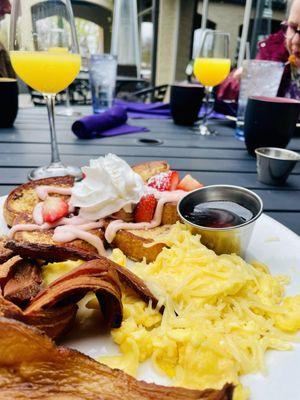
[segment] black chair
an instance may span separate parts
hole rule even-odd
[[[122,93],[122,95],[119,95],[118,98],[122,98],[124,100],[135,102],[149,103],[154,102],[163,102],[165,98],[167,90],[169,85],[165,84],[166,85],[154,86],[156,87],[151,87],[144,89],[131,93]]]
[[[137,71],[137,66],[135,65],[124,65],[118,64],[117,69],[117,75],[119,76],[136,78],[138,74]]]
[[[70,102],[73,106],[74,104],[78,105],[90,105],[92,102],[92,98],[90,88],[89,81],[82,79],[76,79],[69,85],[69,94]],[[39,106],[46,104],[44,97],[41,93],[36,91],[29,87],[28,88],[34,105]],[[66,103],[66,91],[62,91],[56,95],[56,105],[62,105]]]

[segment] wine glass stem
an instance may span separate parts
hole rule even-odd
[[[55,99],[55,95],[45,95],[46,102],[47,106],[49,123],[50,127],[51,141],[51,163],[58,163],[61,161],[60,158],[57,141],[55,124],[54,115]]]
[[[205,87],[205,109],[202,122],[202,125],[206,125],[207,124],[208,116],[210,112],[209,108],[209,104],[211,93],[213,88],[211,87]]]

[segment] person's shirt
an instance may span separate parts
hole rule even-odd
[[[283,92],[284,97],[300,100],[300,68],[296,68],[296,67],[291,65],[290,68],[290,79],[285,88],[284,93]]]

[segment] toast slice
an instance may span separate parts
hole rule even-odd
[[[92,245],[85,241],[77,239],[67,243],[59,243],[54,241],[52,237],[53,235],[53,229],[45,231],[20,231],[15,233],[14,240],[7,240],[5,247],[22,256],[36,259],[37,258],[49,261],[62,261],[68,259],[75,259],[90,260],[98,257],[97,250]],[[31,216],[25,213],[18,215],[15,219],[14,224],[30,224],[33,222]],[[104,238],[104,234],[103,230],[98,230],[96,229],[89,232],[99,237],[102,241]]]
[[[132,168],[135,172],[141,176],[145,183],[152,177],[162,172],[166,172],[170,170],[170,168],[169,164],[165,161],[149,161],[151,162],[147,162],[135,165]]]
[[[53,230],[43,231],[21,231],[16,233],[14,239],[7,241],[5,247],[15,254],[19,254],[23,257],[27,257],[35,259],[38,258],[48,261],[63,261],[69,259],[76,260],[81,259],[86,261],[98,258],[98,254],[95,248],[87,242],[78,239],[67,243],[57,243],[52,239]],[[157,235],[168,228],[170,224],[165,225],[149,230],[120,230],[111,244],[112,248],[119,248],[126,256],[135,261],[141,261],[145,258],[147,263],[154,261],[165,246],[165,243],[158,243],[153,240]],[[32,223],[32,221],[25,213],[16,218],[15,223]],[[104,240],[104,230],[93,230],[89,232]],[[167,221],[168,214],[163,218]]]
[[[49,261],[61,261],[67,258],[72,259],[77,259],[90,260],[98,256],[97,250],[90,244],[84,241],[79,239],[66,243],[57,243],[52,240],[53,230],[47,231],[20,231],[15,234],[14,240],[9,240],[4,247],[24,256],[29,257],[40,258]],[[8,226],[19,224],[28,224],[33,223],[32,218],[32,213],[35,206],[40,201],[34,189],[38,186],[45,185],[70,188],[75,183],[71,176],[56,178],[49,178],[26,183],[13,190],[9,195],[4,206],[4,216]],[[148,231],[133,230],[129,231],[125,230],[120,230],[117,234],[111,246],[116,247],[123,251],[125,255],[134,260],[139,261],[145,258],[147,262],[154,261],[165,245],[164,243],[157,243],[153,241],[156,230],[152,229]],[[154,161],[137,165],[133,167],[134,171],[140,175],[145,182],[152,176],[169,170],[169,165],[164,161]],[[175,203],[167,203],[164,207],[162,217],[162,225],[172,225],[179,219]],[[96,229],[89,232],[104,240],[104,231],[100,229]],[[67,199],[67,196],[57,195],[56,196]]]
[[[70,176],[65,176],[63,177],[59,177],[47,178],[29,182],[22,185],[10,192],[4,204],[3,213],[6,222],[9,227],[13,225],[15,218],[20,214],[25,214],[32,215],[32,212],[36,204],[40,201],[36,193],[35,188],[42,185],[71,188],[74,184],[74,178]],[[159,173],[169,171],[169,165],[164,161],[152,161],[132,166],[133,170],[141,176],[146,183],[150,177]],[[57,196],[66,199],[66,196],[56,194],[52,194],[52,196]]]
[[[57,177],[42,179],[34,181],[28,182],[22,185],[11,191],[6,200],[4,204],[3,211],[4,218],[8,226],[10,227],[13,225],[15,218],[21,214],[26,214],[31,216],[34,208],[39,201],[40,201],[36,193],[35,189],[36,187],[45,185],[70,188],[74,185],[74,178],[70,176],[65,176],[63,177]],[[56,195],[60,197],[66,198],[66,196]]]

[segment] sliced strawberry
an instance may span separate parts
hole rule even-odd
[[[190,191],[203,187],[204,185],[195,179],[189,174],[188,174],[180,181],[177,187],[178,190]]]
[[[150,222],[153,218],[155,211],[157,203],[157,201],[154,196],[153,194],[149,194],[142,197],[140,201],[136,206],[134,212],[134,222]]]
[[[61,218],[67,216],[69,212],[69,208],[67,202],[62,199],[58,197],[47,197],[43,204],[42,209],[43,222],[47,222],[51,223]]]
[[[179,173],[176,171],[170,171],[166,172],[163,172],[152,177],[148,180],[148,186],[150,186],[160,191],[171,191],[176,189],[179,182]]]

